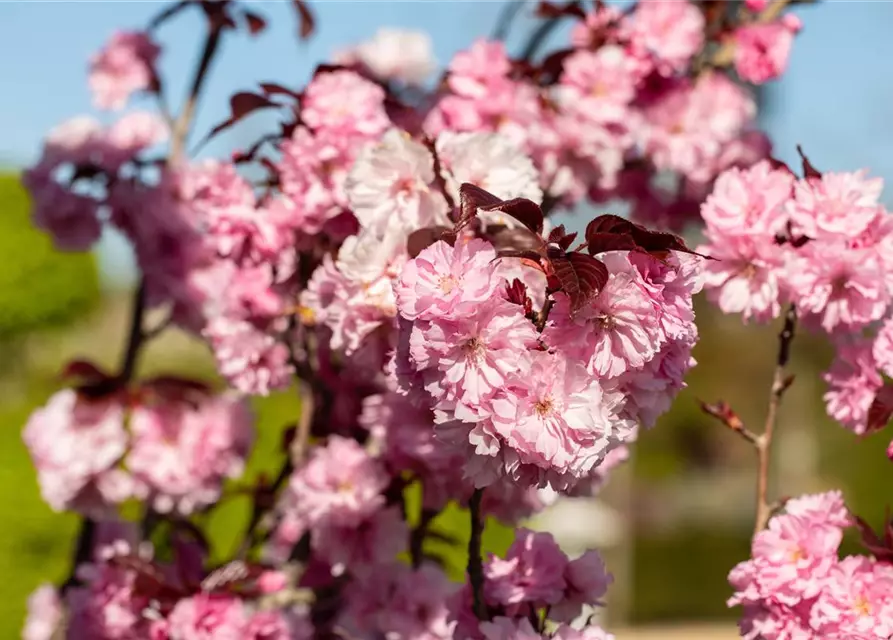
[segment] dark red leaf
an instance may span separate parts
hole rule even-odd
[[[540,236],[524,227],[509,228],[504,226],[488,226],[484,237],[490,242],[498,252],[505,250],[526,250],[537,251],[544,250],[545,244]]]
[[[217,0],[200,0],[200,4],[206,15],[211,30],[235,29],[237,25],[235,21],[229,13],[230,3]]]
[[[792,175],[796,175],[794,173],[786,163],[773,157],[769,157],[768,161],[770,165],[773,170],[781,170],[786,171]]]
[[[456,226],[455,230],[458,231],[465,227],[476,217],[478,209],[502,203],[503,201],[494,195],[476,186],[469,183],[463,183],[460,187],[460,205],[459,218],[456,222]]]
[[[814,178],[821,179],[822,173],[815,168],[804,153],[801,146],[797,144],[797,151],[800,156],[802,161],[803,173],[805,178]]]
[[[525,316],[532,315],[533,311],[532,302],[528,294],[526,285],[520,280],[516,278],[510,284],[506,284],[506,288],[507,296],[509,301],[522,307]]]
[[[249,11],[245,11],[244,15],[249,31],[251,35],[258,35],[266,28],[267,24],[266,20],[259,15]]]
[[[564,64],[567,58],[578,50],[574,48],[567,48],[549,54],[540,64],[536,71],[537,78],[541,85],[553,85],[560,77],[563,71]]]
[[[865,520],[858,516],[853,516],[856,527],[860,533],[862,546],[872,554],[877,560],[885,562],[893,562],[893,529],[893,521],[889,521],[889,511],[887,514],[883,538],[877,534],[869,524]]]
[[[872,433],[882,429],[888,424],[893,414],[893,385],[886,383],[877,393],[869,409],[867,420],[866,433]]]
[[[564,225],[559,225],[550,232],[548,239],[549,243],[557,244],[562,250],[567,251],[576,238],[578,234],[575,232],[567,235]]]
[[[576,312],[597,295],[604,287],[608,281],[609,273],[607,267],[599,260],[583,253],[565,253],[556,248],[549,248],[548,258],[555,275],[559,282],[561,289],[569,298],[571,305],[571,313]]]
[[[567,16],[581,19],[585,19],[586,14],[578,0],[572,0],[563,4],[557,4],[542,0],[537,9],[537,16],[543,18],[557,18]]]
[[[168,403],[184,403],[196,405],[211,395],[211,389],[205,382],[174,376],[159,376],[145,381],[139,386],[141,401],[146,402],[158,401]]]
[[[262,95],[246,92],[239,92],[232,96],[230,100],[231,112],[230,118],[214,127],[208,135],[206,139],[214,136],[232,126],[248,115],[259,109],[281,106]]]
[[[411,258],[415,258],[425,249],[441,239],[453,245],[456,237],[449,228],[441,226],[435,226],[419,229],[411,233],[407,240],[407,250]]]
[[[485,211],[498,211],[511,216],[522,223],[531,231],[537,234],[541,234],[543,230],[544,218],[543,212],[537,204],[530,200],[522,198],[514,198],[514,199],[503,201],[483,206],[478,207]]]
[[[538,265],[538,270],[543,271],[542,263],[545,258],[540,252],[533,250],[518,250],[506,249],[498,252],[497,255],[498,258],[517,258],[533,262]]]
[[[688,248],[680,237],[672,233],[653,231],[615,215],[605,214],[594,219],[587,226],[585,235],[590,255],[613,250],[636,250],[658,255],[671,250],[688,253],[707,258]]]
[[[300,98],[300,92],[291,89],[282,85],[275,83],[264,82],[259,85],[265,96],[283,95],[295,98]]]
[[[307,39],[312,35],[315,29],[315,18],[304,0],[292,0],[292,4],[299,18],[299,32],[301,39]]]
[[[63,380],[76,379],[82,382],[93,383],[107,380],[113,377],[95,364],[86,360],[74,360],[66,364],[59,376]]]

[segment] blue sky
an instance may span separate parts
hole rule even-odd
[[[796,162],[795,144],[802,144],[818,168],[841,170],[867,167],[890,182],[893,177],[893,42],[888,34],[893,21],[893,2],[861,0],[826,1],[797,10],[805,25],[797,41],[786,78],[770,86],[768,107],[763,122],[775,143],[777,157]],[[139,28],[164,3],[138,0],[0,0],[0,162],[3,166],[20,167],[36,158],[44,132],[66,118],[92,111],[86,84],[86,60],[116,28]],[[228,98],[234,91],[254,87],[258,81],[267,80],[297,87],[305,82],[313,68],[339,47],[370,37],[381,25],[424,29],[434,37],[437,60],[444,62],[474,39],[489,33],[503,4],[500,0],[482,2],[423,0],[406,1],[326,0],[311,2],[318,19],[318,31],[307,44],[295,39],[296,22],[289,2],[268,0],[252,4],[269,18],[269,29],[256,40],[240,34],[231,37],[217,63],[197,118],[196,131],[204,132],[228,115]],[[160,38],[165,47],[161,65],[173,100],[182,94],[200,45],[202,26],[198,14],[174,21],[162,30]],[[211,143],[205,152],[220,155],[252,139],[265,123],[250,119],[244,127]],[[106,272],[119,272],[127,266],[114,242],[106,245]],[[517,45],[534,22],[527,16],[518,21],[510,45]],[[556,43],[566,37],[566,31],[554,34]],[[886,200],[893,203],[893,183]]]

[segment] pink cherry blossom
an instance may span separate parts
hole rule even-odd
[[[421,367],[434,366],[443,376],[442,387],[449,397],[471,408],[479,406],[483,400],[505,385],[510,375],[525,375],[527,368],[526,351],[535,345],[538,336],[532,323],[522,315],[518,306],[497,298],[477,307],[472,316],[458,316],[453,320],[433,320],[420,326],[420,332],[411,347],[411,356]]]
[[[701,208],[701,214],[708,227],[721,233],[738,234],[767,235],[783,232],[787,221],[785,206],[791,197],[793,189],[793,176],[787,171],[772,168],[768,162],[763,161],[746,170],[732,169],[721,174],[717,180],[711,193]]]
[[[253,439],[252,416],[244,401],[231,394],[198,399],[195,404],[185,401],[178,403],[166,402],[153,406],[140,406],[133,411],[130,421],[133,438],[132,447],[127,457],[127,464],[141,489],[149,495],[155,509],[163,513],[174,511],[186,515],[200,507],[212,504],[220,495],[223,480],[240,476]]]
[[[883,382],[873,358],[871,344],[866,341],[850,341],[838,344],[835,360],[823,377],[829,388],[824,397],[829,415],[846,427],[858,434],[866,433],[868,411],[877,392],[881,387]]]
[[[343,134],[348,133],[357,133],[367,136],[379,136],[389,127],[389,120],[384,108],[385,93],[379,86],[352,71],[340,70],[317,74],[303,92],[301,116],[306,125],[313,130],[329,130]]]
[[[565,61],[560,81],[558,98],[559,102],[574,110],[591,111],[595,117],[605,122],[617,122],[628,116],[628,106],[635,98],[637,86],[641,78],[641,66],[620,45],[606,45],[595,51],[576,51]]]
[[[485,241],[474,239],[466,242],[458,238],[453,247],[443,241],[439,241],[426,248],[414,259],[407,262],[395,284],[398,310],[402,317],[412,320],[442,317],[446,318],[467,313],[475,306],[493,297],[500,282],[496,275],[496,254],[491,245]]]
[[[155,81],[154,67],[161,50],[147,32],[116,32],[103,49],[90,58],[90,71],[88,80],[95,106],[102,109],[122,109],[133,93],[150,89]]]
[[[788,500],[784,506],[785,512],[790,515],[803,518],[816,523],[824,523],[838,527],[847,527],[853,523],[849,511],[844,504],[842,491],[836,490],[818,494],[809,494]]]
[[[781,299],[786,276],[786,251],[775,243],[774,238],[762,236],[756,237],[737,235],[728,236],[708,231],[707,236],[709,244],[698,248],[698,251],[716,259],[704,263],[704,281],[708,296],[724,313],[741,313],[745,322],[753,318],[758,322],[765,322],[780,315]]]
[[[613,34],[620,22],[622,14],[617,8],[609,5],[596,6],[594,10],[587,13],[583,22],[579,22],[573,26],[570,37],[573,48],[584,49],[594,48],[601,45],[605,34]]]
[[[821,234],[844,235],[854,237],[865,231],[879,214],[878,202],[883,186],[882,178],[868,178],[866,170],[848,173],[825,173],[819,178],[809,178],[796,182],[793,201],[789,204],[789,214],[794,225],[809,237],[816,237]]]
[[[503,43],[498,41],[489,41],[478,38],[468,50],[457,53],[450,63],[448,81],[452,89],[459,94],[478,97],[484,93],[486,85],[496,82],[507,75],[510,69],[510,63]]]
[[[220,317],[212,319],[204,329],[203,335],[210,343],[216,360],[219,373],[236,389],[244,393],[262,395],[268,395],[271,390],[283,388],[289,384],[293,371],[287,347],[275,338],[247,321]]]
[[[246,640],[312,640],[314,631],[312,625],[306,617],[287,612],[275,610],[262,610],[253,614],[247,621],[243,633],[240,637]]]
[[[314,553],[331,566],[333,575],[339,575],[349,569],[355,576],[375,572],[380,565],[392,562],[396,555],[405,552],[409,534],[407,523],[403,519],[399,507],[390,507],[375,512],[361,521],[344,526],[324,524],[314,531],[311,542]]]
[[[798,251],[788,268],[788,284],[791,298],[806,321],[816,323],[829,333],[839,329],[850,330],[864,326],[883,317],[891,301],[891,292],[886,283],[884,262],[877,247],[861,249],[846,248],[837,243],[808,243]]]
[[[687,0],[668,2],[657,0],[646,0],[636,4],[636,9],[626,27],[632,48],[641,55],[650,55],[661,73],[668,75],[683,68],[702,47],[704,40],[704,18],[699,8]]]
[[[840,561],[830,572],[826,586],[811,611],[810,620],[812,626],[821,637],[834,639],[859,638],[885,639],[893,635],[893,567],[886,563],[876,562],[862,556],[851,556]]]
[[[335,525],[343,527],[355,526],[384,505],[382,493],[390,480],[384,470],[356,441],[338,436],[332,436],[327,442],[326,446],[315,449],[306,465],[294,473],[290,481],[287,499],[288,508],[307,526]]]
[[[469,183],[482,188],[502,199],[524,198],[537,202],[542,201],[542,191],[538,183],[538,173],[532,162],[515,142],[503,135],[478,132],[457,133],[445,132],[437,137],[436,146],[438,157],[454,201],[459,202],[459,188],[462,183]],[[513,218],[494,212],[479,212],[479,218],[485,223],[515,227],[520,224]]]
[[[391,28],[379,28],[371,39],[360,43],[352,49],[340,55],[345,62],[358,62],[375,77],[382,80],[393,80],[410,84],[421,84],[432,72],[436,66],[431,38],[424,32]]]
[[[507,552],[505,559],[493,557],[487,562],[484,570],[485,580],[485,596],[489,602],[501,605],[517,605],[523,602],[530,602],[537,606],[555,604],[560,601],[566,588],[564,573],[568,563],[567,558],[549,533],[537,533],[524,529],[518,529],[515,540]]]
[[[138,152],[164,142],[168,139],[170,132],[168,125],[158,114],[146,111],[134,111],[126,114],[109,127],[106,136],[110,146],[121,151],[124,158],[131,159]]]
[[[568,356],[580,360],[590,373],[609,377],[616,376],[628,370],[640,368],[658,352],[666,338],[659,324],[659,315],[650,301],[637,271],[627,268],[611,273],[606,285],[594,300],[576,314],[571,314],[569,302],[564,294],[556,295],[557,300],[549,317],[549,323],[543,334],[544,341],[549,345],[567,352]]]
[[[422,144],[414,140],[401,130],[391,128],[378,143],[370,145],[362,151],[347,179],[345,189],[353,212],[363,229],[385,238],[391,232],[405,235],[418,228],[435,224],[447,224],[446,203],[441,193],[436,189],[432,155]]]
[[[756,12],[762,11],[768,4],[769,0],[745,0],[745,6],[750,10]]]
[[[40,176],[32,170],[26,172],[23,177],[23,183],[34,195],[32,202],[32,221],[35,227],[51,236],[55,249],[63,251],[87,251],[100,239],[102,227],[99,217],[99,203],[90,197],[74,193],[64,188],[47,176]]]
[[[535,630],[527,617],[514,619],[502,616],[494,618],[492,621],[480,622],[480,632],[486,640],[539,640],[545,637]]]
[[[114,502],[128,498],[127,477],[115,471],[128,446],[128,436],[124,428],[123,408],[113,400],[104,399],[94,400],[80,397],[74,390],[66,389],[53,394],[46,405],[33,413],[24,429],[23,438],[38,472],[41,494],[46,502],[56,511],[73,508],[91,513],[101,511],[106,500]]]
[[[600,602],[607,592],[609,586],[613,581],[613,577],[607,570],[604,562],[599,552],[594,550],[588,550],[581,556],[569,562],[565,568],[564,575],[567,587],[561,601],[553,606],[550,611],[550,617],[555,620],[571,622],[581,615],[583,605],[592,605]]]
[[[768,23],[747,25],[735,30],[735,69],[742,80],[756,84],[761,84],[780,77],[785,71],[793,44],[794,36],[801,26],[796,16],[787,16],[779,20]]]
[[[62,620],[62,610],[58,592],[51,584],[43,584],[30,594],[27,604],[27,615],[22,633],[22,640],[52,640]]]
[[[246,622],[246,614],[242,602],[233,596],[200,593],[190,598],[180,600],[168,616],[168,636],[180,640],[241,640],[245,638]]]
[[[873,360],[879,370],[889,377],[893,377],[893,318],[888,318],[881,327],[876,335],[872,350]]]

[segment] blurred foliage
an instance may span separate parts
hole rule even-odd
[[[94,258],[88,254],[65,254],[55,251],[48,236],[31,225],[29,199],[17,175],[0,175],[0,253],[3,257],[3,266],[0,270],[0,341],[5,342],[28,331],[67,323],[89,309],[98,299],[98,277]]]

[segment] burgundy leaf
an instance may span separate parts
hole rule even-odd
[[[540,236],[524,227],[510,228],[503,226],[488,226],[485,236],[491,243],[498,252],[505,250],[529,250],[537,252],[544,249],[545,244]]]
[[[504,202],[494,195],[476,186],[469,183],[463,183],[460,187],[460,205],[459,218],[456,222],[456,226],[455,230],[458,231],[465,227],[476,217],[478,208],[500,204]]]
[[[540,64],[536,72],[537,78],[541,85],[549,86],[555,84],[559,79],[563,71],[564,64],[568,57],[574,53],[579,49],[571,48],[567,48],[549,54]]]
[[[768,161],[770,165],[773,170],[781,170],[786,171],[792,175],[796,175],[794,173],[786,163],[776,158],[770,157]]]
[[[259,85],[265,96],[283,95],[295,98],[300,98],[300,93],[282,85],[275,83],[264,82]]]
[[[585,19],[586,14],[578,0],[571,0],[563,4],[557,4],[542,0],[537,9],[537,16],[543,18],[558,18],[566,16],[573,17],[580,19]]]
[[[292,0],[292,4],[299,18],[299,32],[301,39],[305,40],[311,36],[315,29],[315,18],[304,0]]]
[[[518,250],[506,249],[498,252],[497,255],[498,258],[518,258],[522,260],[522,262],[526,260],[537,264],[540,271],[544,271],[542,264],[544,257],[540,252],[533,250]]]
[[[211,30],[235,29],[237,25],[229,13],[230,3],[217,0],[201,0],[200,4],[207,17]]]
[[[249,31],[251,35],[258,35],[266,28],[267,24],[266,20],[259,15],[249,11],[245,11],[244,15]]]
[[[407,240],[407,250],[411,258],[415,258],[425,249],[441,239],[452,245],[455,241],[455,236],[449,228],[441,226],[432,226],[419,229],[411,233]]]
[[[264,96],[248,92],[239,92],[232,96],[230,100],[231,112],[230,118],[214,127],[208,135],[206,139],[212,137],[234,125],[246,116],[259,109],[281,106]]]
[[[533,314],[533,309],[532,302],[528,294],[526,285],[520,280],[516,278],[510,284],[506,284],[506,292],[509,301],[522,307],[525,316],[529,316]]]
[[[555,276],[559,281],[561,289],[570,299],[572,313],[576,312],[597,295],[604,287],[608,281],[609,273],[606,266],[599,260],[583,253],[565,253],[556,248],[549,248],[548,258]]]
[[[485,211],[498,211],[511,216],[522,223],[531,231],[537,234],[541,234],[543,230],[544,216],[540,207],[532,201],[524,198],[515,198],[510,200],[497,202],[489,205],[479,206],[479,208]]]
[[[888,424],[893,414],[893,385],[886,383],[877,393],[869,409],[867,420],[866,433],[872,433],[882,429]]]
[[[853,516],[855,521],[856,527],[859,531],[861,539],[862,546],[872,554],[877,560],[885,562],[893,562],[893,533],[891,533],[891,527],[893,527],[893,521],[889,521],[889,512],[887,515],[887,523],[884,529],[884,536],[882,539],[865,520],[858,516]]]
[[[804,153],[801,146],[797,144],[797,151],[801,158],[802,162],[803,173],[805,178],[814,178],[821,179],[822,173],[815,168]]]
[[[575,232],[567,235],[564,225],[560,225],[551,231],[548,238],[548,242],[551,243],[557,244],[562,250],[567,251],[576,238],[578,234]]]
[[[671,250],[697,255],[708,258],[688,248],[680,237],[671,233],[647,230],[644,226],[629,221],[616,215],[606,214],[596,218],[587,225],[585,235],[590,255],[613,250],[634,250],[659,255]]]
[[[68,380],[74,378],[84,382],[93,383],[108,380],[113,377],[95,364],[89,361],[83,360],[74,360],[66,364],[59,376],[63,380]]]

